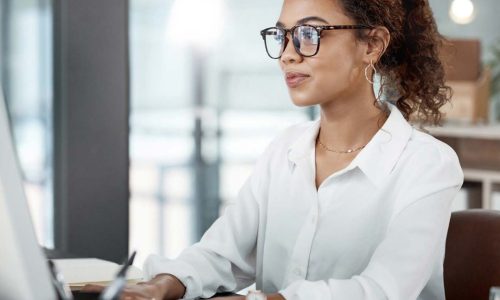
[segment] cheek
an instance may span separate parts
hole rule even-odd
[[[347,95],[359,88],[359,81],[362,76],[363,79],[365,75],[361,75],[364,70],[360,70],[360,63],[356,56],[359,49],[356,49],[354,44],[351,44],[347,41],[337,41],[337,44],[330,45],[327,43],[321,43],[320,50],[316,56],[307,58],[303,61],[307,66],[307,70],[311,71],[312,77],[311,82],[302,88],[289,90],[293,102],[299,106],[305,106],[324,103]]]
[[[312,62],[313,66],[312,68],[315,80],[317,83],[317,89],[322,91],[325,96],[331,97],[342,92],[354,84],[358,75],[356,64],[352,54],[344,51],[325,51],[322,56],[318,56],[316,60]]]
[[[337,98],[346,93],[354,86],[353,81],[353,63],[347,59],[337,59],[331,56],[327,58],[322,56],[307,58],[307,63],[312,74],[312,78],[311,82],[301,88],[289,90],[291,98],[295,105],[300,106],[308,106],[327,102]]]
[[[321,44],[319,53],[318,54],[318,58],[322,61],[324,66],[326,66],[330,69],[332,73],[341,73],[345,76],[349,73],[348,71],[352,70],[358,60],[359,53],[358,55],[359,50],[354,41],[346,36],[342,36],[342,38],[326,40]]]

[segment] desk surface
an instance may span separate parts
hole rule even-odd
[[[83,293],[78,291],[74,291],[72,292],[73,294],[74,300],[96,300],[99,298],[99,294],[97,293]],[[238,295],[239,294],[231,293],[220,293],[213,296],[216,297],[222,297]]]

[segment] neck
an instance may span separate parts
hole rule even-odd
[[[321,117],[319,138],[323,144],[335,149],[342,150],[350,149],[360,147],[366,145],[373,136],[380,128],[386,120],[387,116],[385,112],[374,105],[375,98],[373,94],[367,97],[357,97],[321,104]]]

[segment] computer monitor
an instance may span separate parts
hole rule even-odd
[[[2,90],[0,85],[0,300],[30,300],[34,299],[47,300],[57,299],[56,295],[52,286],[50,274],[46,260],[36,238],[23,187],[22,178],[9,124],[9,120]]]

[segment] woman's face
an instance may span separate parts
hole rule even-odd
[[[366,48],[363,43],[356,41],[354,30],[324,30],[321,35],[319,52],[315,56],[309,57],[302,57],[297,53],[289,36],[289,41],[279,61],[287,83],[292,100],[297,106],[307,106],[317,104],[323,104],[334,101],[340,101],[352,97],[359,91],[362,84],[367,84],[364,74],[366,64],[363,59]],[[351,25],[355,22],[345,15],[337,0],[285,0],[282,9],[277,25],[286,28],[299,24],[324,25]]]

